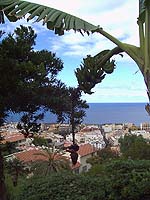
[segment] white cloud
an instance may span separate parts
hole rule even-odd
[[[66,0],[59,1],[61,0],[30,0],[30,1],[41,4],[47,5],[67,12],[73,14],[94,24],[102,26],[104,29],[106,31],[125,42],[133,44],[138,44],[138,34],[136,20],[137,22],[138,10],[138,4],[137,0],[131,0],[133,1],[125,0],[127,1],[121,0],[117,2],[110,0],[105,1],[101,0],[96,0],[93,4],[93,1],[89,0],[78,0],[74,1]],[[63,55],[74,56],[81,56],[85,57],[88,54],[94,55],[100,52],[101,50],[114,47],[114,44],[99,34],[94,34],[89,36],[85,35],[84,38],[81,34],[71,31],[62,36],[63,37],[58,37],[56,42],[52,42],[52,49],[59,51],[63,53]],[[38,34],[46,30],[46,27],[44,27],[39,23],[35,23],[34,28],[37,34]],[[25,25],[29,25],[29,23],[24,22]],[[130,12],[130,15],[127,13]]]
[[[41,3],[70,13],[94,24],[95,25],[100,25],[103,29],[122,41],[123,42],[135,45],[139,45],[138,36],[138,28],[137,24],[138,10],[138,0],[121,0],[117,1],[107,0],[108,1],[101,0],[97,0],[93,1],[89,0],[78,0],[74,1],[66,0],[43,0],[31,0],[34,2]],[[56,36],[51,37],[47,35],[46,41],[49,40],[46,46],[50,46],[52,51],[56,51],[60,56],[68,56],[68,60],[73,58],[80,59],[84,57],[89,54],[94,55],[105,49],[112,49],[115,45],[107,39],[101,35],[96,33],[89,36],[85,35],[84,37],[78,33],[75,34],[73,30],[65,33],[65,35],[60,37]],[[142,101],[143,99],[147,99],[146,88],[144,84],[141,79],[138,84],[136,79],[130,82],[129,77],[124,77],[121,75],[122,80],[120,82],[127,79],[127,82],[131,84],[125,85],[121,84],[118,86],[113,79],[109,83],[104,80],[107,86],[111,85],[111,87],[103,87],[106,85],[96,86],[94,89],[95,93],[91,95],[84,95],[83,98],[87,99],[88,102],[99,102],[118,101],[127,101]],[[116,57],[117,63],[126,63],[128,67],[130,63],[134,63],[128,55],[124,54],[123,59],[120,55]],[[42,23],[34,23],[34,29],[36,29],[36,33],[41,34],[47,29],[40,24]],[[15,24],[11,23],[11,29],[9,25],[6,29],[11,30],[13,25]],[[23,22],[28,26],[30,23]]]
[[[92,90],[96,92],[91,95],[85,94],[83,95],[83,99],[87,99],[85,100],[90,103],[103,102],[135,102],[135,100],[141,102],[141,99],[143,102],[148,101],[148,96],[147,98],[146,90],[138,89],[134,90],[131,88],[129,89],[124,87],[120,89],[121,88],[113,88],[115,87],[107,88],[95,88],[96,89]]]
[[[136,0],[131,1],[125,1],[127,2],[121,1],[119,5],[113,3],[113,9],[109,10],[112,5],[112,1],[107,1],[107,3],[103,1],[95,1],[94,3],[90,1],[81,1],[70,2],[65,0],[63,1],[54,1],[48,1],[51,6],[65,10],[91,22],[96,25],[99,24],[107,31],[124,42],[132,44],[138,44],[138,31],[136,22],[138,13],[138,5]],[[64,55],[73,56],[81,56],[85,57],[88,54],[94,55],[98,53],[102,50],[108,48],[113,48],[114,44],[99,34],[94,34],[89,36],[85,35],[84,37],[78,33],[74,34],[74,32],[70,31],[63,36],[57,39],[60,41],[58,50],[61,50],[64,46],[68,46],[66,47],[63,52]],[[130,11],[130,15],[127,14],[127,11]],[[56,44],[55,47],[56,49]]]

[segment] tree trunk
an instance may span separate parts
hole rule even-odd
[[[144,77],[144,79],[147,89],[147,93],[149,100],[149,104],[148,102],[145,106],[145,109],[150,116],[150,72],[148,70],[146,74],[144,74],[144,71],[141,71]]]
[[[0,145],[0,200],[7,200],[7,194],[5,182],[4,169],[4,162],[2,153],[2,149]]]
[[[74,107],[74,94],[72,90],[71,95],[71,120],[72,132],[72,136],[73,140],[72,141],[74,145],[75,143],[75,125],[74,112],[75,114]]]
[[[72,127],[72,141],[74,145],[75,143],[75,126],[74,119],[73,117],[71,121]]]
[[[17,186],[18,178],[18,174],[16,174],[18,173],[14,174],[12,178],[13,186],[16,187]]]
[[[101,134],[103,138],[103,140],[105,143],[105,148],[110,147],[111,146],[109,141],[106,137],[106,135],[103,128],[101,126],[100,128]]]

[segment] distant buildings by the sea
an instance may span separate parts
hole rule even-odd
[[[72,170],[76,173],[84,172],[89,170],[91,166],[86,160],[96,154],[97,150],[104,148],[106,144],[104,139],[107,139],[111,145],[112,150],[119,152],[119,145],[118,141],[120,137],[124,137],[124,135],[128,134],[132,134],[141,135],[145,138],[150,139],[150,123],[145,122],[140,124],[140,126],[136,126],[132,123],[123,123],[125,124],[117,123],[118,124],[113,123],[107,124],[83,124],[79,125],[76,131],[75,136],[76,143],[79,145],[79,149],[78,154],[79,155],[77,164],[75,166],[71,166]],[[13,144],[17,150],[16,152],[6,156],[6,158],[18,158],[25,162],[33,162],[37,159],[43,159],[34,155],[36,150],[36,154],[41,151],[46,147],[42,146],[35,146],[33,143],[34,138],[25,138],[23,134],[18,131],[16,127],[17,123],[9,123],[4,125],[0,129],[1,138],[0,143],[4,144],[9,143]],[[36,135],[45,139],[54,145],[56,150],[59,149],[62,151],[62,155],[69,159],[70,159],[69,153],[64,150],[67,146],[72,145],[72,137],[71,128],[69,124],[59,124],[43,123],[41,131]],[[71,164],[71,159],[70,162]]]

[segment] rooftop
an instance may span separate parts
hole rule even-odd
[[[84,145],[80,145],[78,153],[81,157],[91,154],[97,151],[97,149],[90,144],[82,144]]]

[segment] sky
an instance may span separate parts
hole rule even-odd
[[[101,0],[97,0],[93,1],[89,0],[76,0],[72,1],[68,0],[30,0],[33,2],[45,5],[62,10],[81,18],[95,25],[100,25],[103,29],[123,42],[139,46],[137,21],[138,13],[138,0],[120,0],[116,1],[108,0],[107,1]],[[38,36],[36,42],[35,50],[39,50],[46,49],[56,53],[56,56],[62,60],[64,64],[64,68],[57,78],[61,79],[67,86],[76,87],[78,84],[74,72],[77,67],[79,67],[83,60],[88,54],[93,56],[105,49],[112,49],[115,45],[104,37],[97,33],[91,34],[90,36],[86,35],[82,36],[80,33],[76,33],[73,31],[65,32],[64,36],[57,36],[40,23],[27,22],[24,20],[20,20],[15,23],[6,22],[5,24],[0,26],[7,32],[12,32],[15,28],[21,24],[28,26],[31,25],[37,34]],[[120,56],[116,56],[115,59],[116,68],[114,72],[106,77],[101,83],[96,85],[91,91],[95,92],[91,95],[82,93],[82,99],[86,100],[88,103],[117,102],[148,102],[148,99],[144,82],[143,77],[136,64],[130,57],[123,53],[123,58]]]

